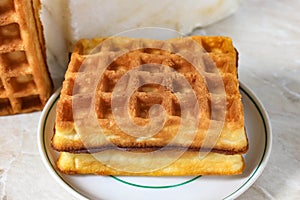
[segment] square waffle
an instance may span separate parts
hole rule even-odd
[[[96,154],[112,155],[117,160],[128,160],[141,166],[147,163],[159,163],[163,155],[170,155],[182,148],[186,151],[177,161],[165,168],[160,169],[153,172],[138,173],[144,175],[181,175],[204,174],[236,174],[241,173],[244,167],[244,162],[241,154],[245,153],[249,147],[245,131],[243,109],[237,76],[237,53],[230,38],[217,36],[193,36],[166,40],[156,40],[115,37],[111,39],[101,38],[89,40],[80,40],[74,48],[62,88],[56,111],[55,133],[52,140],[53,148],[62,152],[57,164],[60,170],[67,173],[87,173],[123,175],[135,174],[109,168],[110,166],[94,159]],[[130,134],[121,126],[129,123],[121,118],[117,119],[115,113],[127,114],[132,122],[140,128],[135,135]],[[138,152],[150,152],[155,151],[164,148],[163,153],[150,158],[137,159],[133,156],[126,155],[123,151]],[[161,110],[151,111],[153,105],[161,105],[164,109],[164,120],[160,122]],[[156,123],[163,122],[163,126],[151,135],[143,134],[157,128]],[[206,158],[202,160],[198,158],[199,151],[208,152]],[[128,101],[128,110],[123,110],[124,106],[117,106]],[[130,98],[125,99],[126,93],[130,93]],[[121,152],[114,152],[116,146]],[[178,131],[183,132],[177,138]],[[193,165],[197,167],[187,171]],[[184,172],[179,172],[179,165]],[[199,122],[193,123],[196,118]],[[196,124],[196,129],[191,128]],[[181,81],[182,78],[188,82]]]
[[[42,27],[39,17],[40,2],[36,0],[25,1],[21,0],[2,0],[0,3],[0,115],[5,115],[29,112],[42,109],[49,97],[52,91],[52,84],[46,64],[46,55]]]

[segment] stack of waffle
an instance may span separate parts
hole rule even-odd
[[[42,27],[39,18],[39,11],[40,3],[36,0],[30,0],[26,1],[22,0],[1,0],[0,5],[0,115],[5,115],[29,112],[42,109],[49,97],[52,91],[52,84],[46,64],[45,46]]]
[[[119,37],[80,40],[74,48],[57,105],[56,114],[55,132],[52,141],[52,147],[61,153],[56,164],[60,171],[70,174],[131,175],[170,176],[197,175],[230,175],[242,173],[245,166],[242,154],[249,148],[244,126],[244,116],[237,76],[237,53],[230,38],[213,36],[194,36],[167,40],[154,40]]]

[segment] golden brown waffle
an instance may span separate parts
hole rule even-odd
[[[210,124],[218,121],[217,116],[211,116],[210,105],[212,104],[211,99],[213,95],[218,95],[219,86],[213,86],[215,78],[215,73],[210,72],[211,65],[208,61],[202,69],[206,79],[195,72],[194,67],[179,56],[170,52],[178,52],[187,48],[187,44],[179,39],[172,41],[179,44],[168,52],[156,49],[148,49],[132,51],[121,56],[110,64],[104,72],[103,77],[99,83],[96,94],[95,111],[101,128],[110,141],[109,142],[92,131],[86,135],[78,134],[74,129],[80,124],[74,124],[72,108],[72,99],[80,98],[89,105],[93,96],[92,80],[98,81],[95,67],[101,64],[87,65],[87,62],[98,62],[99,54],[88,55],[92,49],[105,39],[81,40],[75,48],[66,74],[57,108],[56,131],[53,140],[53,147],[60,151],[76,151],[86,149],[106,148],[111,142],[120,147],[141,148],[160,148],[166,145],[176,135],[180,122],[180,106],[174,94],[162,87],[155,85],[145,85],[134,92],[131,98],[130,112],[133,120],[136,124],[143,125],[149,123],[149,108],[154,104],[162,104],[167,114],[167,120],[163,129],[154,136],[148,139],[140,139],[129,135],[121,131],[115,121],[111,109],[111,94],[117,81],[129,70],[146,63],[160,63],[174,68],[188,80],[196,94],[200,110],[200,122],[195,138],[189,148],[198,149],[202,147]],[[225,37],[199,37],[192,37],[192,39],[202,45],[208,53],[203,54],[212,58],[219,70],[223,80],[226,93],[226,113],[224,126],[217,142],[212,148],[216,151],[222,151],[228,153],[243,153],[247,151],[248,145],[244,127],[243,108],[237,78],[237,55],[230,39]],[[133,39],[115,38],[114,43],[102,47],[100,56],[113,55],[125,48],[130,48],[136,44]],[[130,90],[130,84],[142,81],[141,74],[146,79],[150,77],[152,73],[140,71],[131,76],[122,90]],[[158,42],[161,46],[167,44],[163,41],[138,40],[139,43]],[[163,74],[152,72],[155,77],[172,75],[173,71]],[[76,76],[83,81],[78,81],[78,91],[73,90]],[[185,142],[185,137],[171,145],[182,146]],[[212,86],[214,91],[208,92],[205,81]],[[82,119],[86,119],[84,106],[81,107]],[[81,120],[81,123],[89,123],[89,120]],[[178,85],[179,92],[185,90]],[[83,143],[80,137],[86,138]],[[84,91],[84,94],[75,94]],[[172,84],[177,84],[175,79]]]
[[[42,109],[49,97],[52,91],[52,84],[46,64],[46,57],[45,46],[42,27],[39,17],[40,2],[37,0],[30,0],[26,1],[20,0],[1,0],[0,5],[0,115],[5,115],[29,112]]]

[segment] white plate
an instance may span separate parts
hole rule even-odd
[[[141,199],[145,200],[149,199],[185,199],[189,200],[210,199],[232,199],[237,197],[249,188],[261,174],[267,163],[271,150],[271,143],[272,139],[270,122],[266,113],[261,103],[250,90],[241,83],[240,88],[242,94],[245,114],[245,121],[249,142],[249,150],[245,156],[246,168],[242,175],[221,177],[217,176],[178,177],[124,177],[102,176],[87,175],[83,176],[73,175],[66,175],[59,172],[55,165],[58,153],[51,148],[51,141],[55,118],[55,111],[56,103],[59,98],[59,90],[52,96],[45,107],[40,120],[38,130],[38,138],[39,150],[45,165],[50,173],[60,185],[76,197],[82,199],[104,199],[109,200],[130,199]]]

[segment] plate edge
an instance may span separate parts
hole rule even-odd
[[[242,186],[240,186],[237,190],[222,199],[225,200],[234,199],[238,197],[250,188],[260,176],[265,168],[268,162],[271,153],[272,145],[272,130],[269,117],[266,110],[263,105],[261,101],[260,101],[252,90],[243,83],[243,82],[239,81],[240,89],[246,94],[257,109],[261,117],[264,124],[265,134],[265,145],[263,155],[259,163],[256,168],[252,173],[250,176]],[[258,173],[257,177],[254,175]]]

